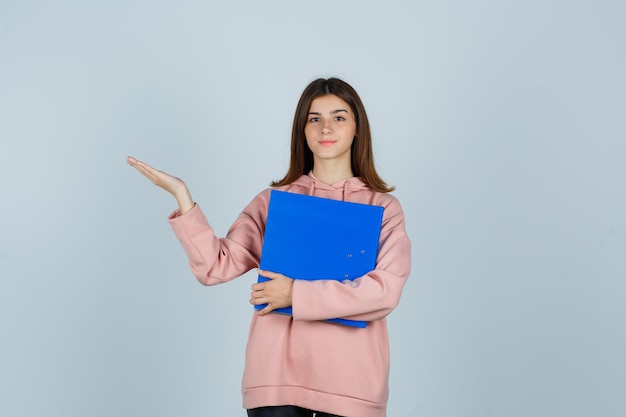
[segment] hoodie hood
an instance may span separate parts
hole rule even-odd
[[[369,187],[362,181],[360,177],[351,177],[337,182],[331,185],[324,183],[314,176],[312,172],[306,175],[303,175],[295,181],[289,185],[289,188],[299,188],[301,193],[311,196],[320,195],[320,194],[329,196],[331,195],[336,199],[343,201],[346,201],[346,196],[350,193],[356,192],[356,191],[369,189]]]

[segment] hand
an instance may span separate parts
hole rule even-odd
[[[259,275],[270,279],[269,281],[253,284],[250,302],[253,305],[268,304],[265,308],[259,311],[259,315],[265,315],[276,309],[292,306],[292,297],[293,279],[281,274],[268,271],[258,270]]]
[[[147,178],[154,184],[165,190],[174,196],[178,202],[181,213],[185,213],[191,209],[194,204],[189,191],[185,183],[180,179],[158,170],[145,163],[134,158],[135,157],[127,156],[127,163],[135,168],[143,175]]]

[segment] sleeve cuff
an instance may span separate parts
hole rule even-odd
[[[179,217],[185,216],[186,215],[196,210],[197,204],[195,201],[193,206],[187,213],[183,214],[180,211],[180,209],[177,209],[171,213],[168,217],[168,220],[173,220]]]

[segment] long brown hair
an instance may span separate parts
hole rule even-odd
[[[291,140],[290,167],[285,177],[281,180],[272,182],[271,186],[278,186],[290,184],[296,180],[302,175],[307,174],[313,169],[313,155],[307,144],[304,129],[307,122],[309,109],[314,99],[327,95],[335,95],[349,105],[355,117],[357,133],[353,141],[351,149],[351,168],[354,175],[359,177],[372,189],[379,192],[388,192],[393,191],[395,187],[390,187],[383,181],[375,170],[372,147],[371,133],[366,112],[361,100],[354,88],[344,81],[336,78],[320,78],[310,83],[303,92],[297,105],[293,122]]]

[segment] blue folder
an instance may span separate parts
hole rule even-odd
[[[342,281],[361,277],[375,268],[383,213],[383,207],[329,199],[273,190],[271,192],[260,266],[264,270],[281,273],[291,278],[308,280],[331,279]],[[336,318],[327,321],[355,327],[365,328],[366,322]],[[274,312],[292,315],[292,308],[275,309]],[[266,278],[259,276],[258,282],[268,281]],[[260,305],[255,307],[260,310],[267,305]]]

